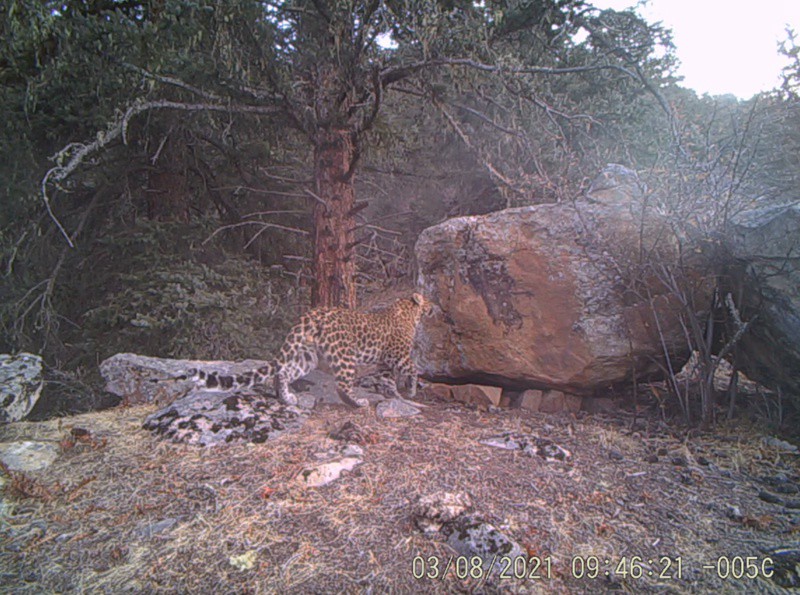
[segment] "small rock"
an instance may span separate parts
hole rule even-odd
[[[348,420],[341,425],[338,429],[331,431],[328,435],[331,439],[360,444],[364,444],[366,440],[364,432],[358,424]]]
[[[426,385],[424,389],[427,394],[433,397],[449,401],[454,399],[452,392],[453,386],[451,385],[440,383],[430,383]]]
[[[795,494],[800,492],[800,488],[794,483],[790,479],[785,473],[778,473],[773,476],[761,476],[760,481],[770,486],[775,491],[782,494]]]
[[[490,386],[471,384],[452,386],[452,393],[455,400],[468,404],[477,406],[479,409],[486,410],[491,406],[499,406],[501,395],[502,397],[502,388],[494,386]]]
[[[171,530],[179,521],[175,518],[169,518],[154,522],[146,522],[141,524],[135,531],[136,535],[140,538],[145,539],[151,539],[156,535]]]
[[[800,550],[793,545],[775,548],[767,553],[773,561],[773,572],[770,578],[774,583],[786,589],[795,589],[800,586]]]
[[[738,506],[732,505],[728,504],[730,505],[726,505],[726,516],[733,520],[740,521],[744,518]]]
[[[565,393],[557,390],[548,390],[543,393],[539,411],[543,413],[561,413],[565,408]]]
[[[379,402],[376,407],[376,415],[381,418],[387,418],[408,417],[416,415],[420,413],[420,410],[410,403],[406,401],[395,398]]]
[[[583,398],[579,396],[570,394],[565,394],[565,410],[571,413],[578,413],[582,409],[583,403]]]
[[[420,497],[413,508],[413,516],[417,525],[423,532],[428,533],[438,532],[444,524],[452,521],[461,515],[473,505],[471,499],[467,493],[438,492]]]
[[[302,470],[296,477],[296,481],[304,487],[318,487],[326,485],[338,479],[343,471],[350,471],[363,462],[360,458],[352,457],[345,457],[340,459],[320,464],[313,467]]]
[[[759,491],[758,495],[760,499],[766,502],[776,504],[783,504],[783,500],[779,497],[766,491],[761,490],[763,491]]]
[[[763,443],[767,446],[775,448],[781,451],[796,454],[798,453],[798,447],[795,445],[788,442],[771,436],[767,436],[762,439]]]
[[[543,394],[543,391],[534,389],[528,389],[521,393],[519,401],[519,407],[533,412],[538,412],[541,406]]]
[[[507,557],[513,560],[525,556],[525,550],[518,544],[495,527],[479,518],[468,516],[461,516],[453,522],[444,525],[444,532],[447,536],[447,542],[459,555],[469,558],[477,556],[483,560],[483,574],[491,572],[491,576],[497,577],[506,565],[501,562],[501,558]],[[494,568],[490,569],[488,566],[494,561]]]
[[[608,454],[610,460],[615,461],[623,461],[625,457],[622,453],[616,450],[610,450]]]
[[[356,457],[360,458],[364,456],[364,451],[362,447],[358,445],[354,444],[347,444],[341,451],[342,456],[347,457]]]
[[[19,471],[36,471],[46,468],[54,462],[59,455],[59,448],[53,443],[30,441],[4,443],[0,443],[0,459],[10,470]]]
[[[301,393],[297,395],[298,401],[297,405],[300,409],[309,410],[313,409],[321,399],[319,397],[309,393]]]
[[[40,356],[27,353],[20,353],[16,355],[0,354],[0,422],[5,423],[19,421],[25,418],[39,399],[43,385],[42,366],[42,360]]]
[[[254,568],[257,560],[257,552],[254,550],[250,550],[244,554],[237,556],[231,556],[229,559],[229,564],[240,571],[250,570]]]
[[[479,443],[497,448],[508,450],[520,450],[525,454],[529,456],[538,456],[548,461],[560,461],[565,462],[571,460],[571,453],[567,450],[548,439],[544,439],[534,435],[510,432],[506,432],[500,435],[479,440]]]

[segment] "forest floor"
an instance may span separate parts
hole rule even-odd
[[[45,471],[7,477],[0,531],[0,580],[3,592],[204,593],[542,592],[723,593],[781,592],[780,583],[798,579],[792,557],[782,558],[781,548],[798,553],[800,456],[780,451],[757,427],[717,427],[713,433],[688,432],[666,425],[653,414],[624,411],[592,415],[548,415],[512,409],[493,414],[446,402],[427,401],[429,406],[413,418],[379,419],[373,407],[356,411],[341,405],[318,405],[302,429],[262,444],[237,444],[208,448],[165,442],[141,428],[152,407],[130,407],[35,423],[17,423],[0,428],[0,440],[49,440],[61,443],[62,455]],[[466,565],[439,535],[429,536],[418,530],[411,513],[419,496],[442,491],[469,493],[475,513],[518,542],[529,554],[502,577],[469,576]],[[328,436],[349,421],[356,425],[364,463],[319,489],[303,487],[296,478],[318,453],[342,444]],[[481,444],[479,440],[507,431],[528,433],[554,441],[572,453],[570,462],[554,462]],[[78,434],[77,444],[64,438]]]

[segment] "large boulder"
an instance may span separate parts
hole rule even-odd
[[[193,381],[186,377],[189,370],[198,369],[224,376],[237,376],[269,364],[262,360],[246,360],[238,362],[219,360],[186,360],[159,358],[130,353],[118,353],[100,363],[100,372],[106,382],[106,391],[120,397],[129,405],[148,403],[168,405],[192,393],[232,393],[218,389],[197,389]],[[293,383],[293,388],[298,395],[300,407],[311,409],[318,401],[341,405],[341,400],[338,396],[335,378],[318,369]],[[365,398],[372,401],[378,400],[380,396],[365,388],[357,386],[353,389],[355,398]],[[243,391],[244,393],[261,392],[273,393],[272,382]]]
[[[481,216],[457,217],[423,231],[416,245],[420,282],[426,294],[439,304],[441,311],[424,320],[417,336],[421,374],[434,381],[457,380],[513,387],[555,388],[574,394],[589,394],[630,378],[633,372],[645,375],[658,369],[655,363],[663,359],[663,344],[674,354],[688,351],[677,314],[679,303],[660,281],[649,279],[649,286],[634,293],[623,271],[635,255],[657,253],[662,262],[675,263],[679,245],[667,222],[649,208],[635,173],[620,166],[610,166],[594,183],[586,198],[572,203],[549,204],[509,209]],[[704,272],[700,266],[694,271],[702,291],[710,292],[710,283],[703,283]],[[710,301],[697,296],[696,304],[706,304]]]
[[[12,422],[21,420],[25,418],[39,399],[43,387],[42,364],[42,358],[37,355],[26,353],[20,353],[16,355],[0,354],[0,422]]]
[[[198,360],[188,360],[159,358],[130,353],[118,353],[100,363],[100,372],[106,383],[106,391],[122,398],[125,403],[131,405],[147,403],[168,404],[185,395],[194,387],[193,383],[186,379],[187,372],[192,369],[214,370],[221,375],[238,375],[268,364],[268,362],[259,360],[246,360],[241,362]]]
[[[800,278],[800,205],[773,207],[745,212],[735,218],[729,238],[730,246],[737,263],[731,272],[732,294],[741,297],[741,313],[744,321],[755,318],[739,344],[739,362],[750,377],[768,386],[779,387],[800,396]]]

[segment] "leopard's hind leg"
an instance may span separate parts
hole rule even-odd
[[[287,344],[281,352],[281,356],[275,363],[274,387],[280,401],[288,405],[296,405],[298,401],[297,396],[292,392],[290,387],[291,383],[306,375],[317,367],[318,361],[316,347],[302,344],[290,344],[287,340]]]
[[[327,363],[337,380],[337,391],[340,398],[344,403],[352,407],[365,407],[369,405],[369,401],[365,398],[354,398],[353,392],[356,369],[356,358],[354,354],[349,351],[342,354],[327,356],[326,359]]]

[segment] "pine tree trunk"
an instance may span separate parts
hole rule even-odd
[[[346,129],[323,129],[318,132],[315,144],[314,160],[316,189],[317,195],[323,202],[317,200],[314,210],[314,251],[313,260],[315,280],[312,295],[312,306],[340,306],[352,308],[356,307],[355,269],[352,253],[354,236],[351,212],[355,203],[355,196],[352,177],[349,170],[354,158],[354,147],[350,131]]]

